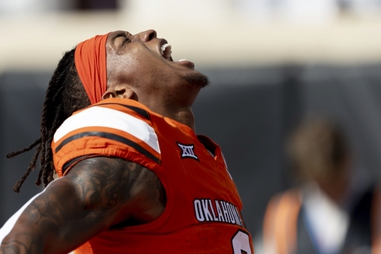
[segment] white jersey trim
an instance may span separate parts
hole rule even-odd
[[[160,154],[160,149],[157,136],[154,129],[144,121],[125,113],[112,109],[100,107],[92,107],[85,110],[66,119],[62,125],[57,130],[54,136],[54,142],[56,142],[69,133],[77,129],[87,127],[97,127],[95,126],[113,128],[125,132],[143,141],[153,149]]]

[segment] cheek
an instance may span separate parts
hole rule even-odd
[[[110,78],[119,83],[130,83],[134,78],[137,74],[139,68],[137,67],[136,62],[129,58],[123,58],[125,59],[120,59],[109,65],[108,63],[108,67],[111,70],[107,73],[110,73]]]
[[[161,87],[172,82],[180,81],[180,78],[177,72],[167,63],[158,57],[149,52],[143,50],[131,49],[128,54],[119,55],[117,58],[111,59],[114,61],[109,63],[107,67],[112,69],[112,75],[114,79],[114,82],[131,84],[136,87],[146,86]]]

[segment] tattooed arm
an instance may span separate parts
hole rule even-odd
[[[67,253],[85,242],[97,234],[114,226],[126,226],[146,223],[154,220],[160,216],[165,206],[165,192],[156,175],[151,171],[134,163],[115,158],[97,157],[82,161],[72,168],[67,176],[54,181],[25,208],[13,226],[10,232],[3,240],[0,250],[0,254],[27,253]]]

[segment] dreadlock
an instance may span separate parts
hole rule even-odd
[[[18,193],[22,185],[31,172],[36,168],[37,159],[40,158],[41,167],[35,184],[38,186],[43,182],[45,186],[53,180],[54,168],[52,151],[50,147],[54,134],[57,129],[63,122],[67,118],[75,111],[90,105],[90,101],[77,73],[74,60],[74,56],[75,48],[64,54],[53,74],[46,91],[45,99],[42,112],[40,130],[40,137],[24,149],[7,154],[7,158],[11,158],[28,151],[37,146],[36,151],[26,171],[14,186],[13,190]]]

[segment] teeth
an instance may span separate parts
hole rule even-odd
[[[166,43],[167,44],[162,45],[161,48],[161,54],[163,55],[166,48],[166,47],[170,46],[170,45]]]
[[[171,45],[167,44],[165,44],[161,46],[161,53],[164,58],[168,60],[170,60],[172,51],[171,50]]]

